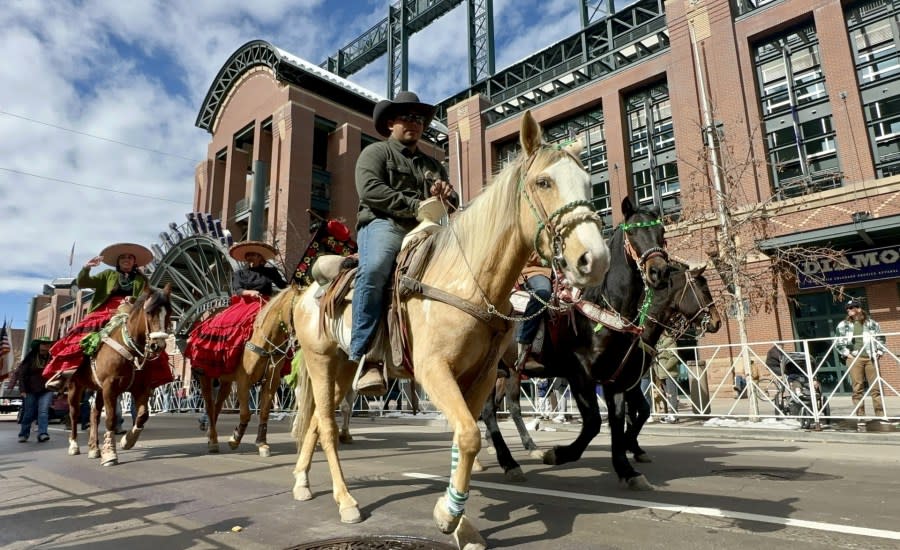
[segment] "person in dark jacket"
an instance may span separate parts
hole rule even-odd
[[[277,256],[276,248],[266,243],[257,241],[246,241],[232,246],[229,251],[230,255],[237,260],[245,263],[242,268],[234,272],[232,279],[233,294],[229,307],[197,324],[191,331],[184,354],[191,362],[191,367],[213,378],[234,372],[240,363],[245,345],[252,335],[253,322],[262,307],[274,293],[275,288],[284,289],[287,285],[280,271],[266,262]]]
[[[38,421],[38,442],[45,442],[49,440],[48,430],[49,416],[49,410],[54,393],[46,388],[42,373],[49,358],[52,341],[48,338],[38,338],[31,341],[29,351],[22,360],[9,383],[10,389],[18,383],[22,397],[22,410],[18,442],[23,443],[29,439],[32,422]]]
[[[417,225],[417,214],[420,203],[430,196],[437,197],[451,206],[458,205],[458,198],[448,182],[446,172],[440,162],[422,152],[418,147],[419,141],[434,116],[434,106],[421,102],[415,92],[401,91],[393,101],[381,100],[374,108],[373,119],[377,132],[389,139],[368,146],[361,152],[356,165],[356,186],[359,197],[358,224],[359,265],[353,301],[351,342],[349,348],[349,359],[360,364],[354,389],[364,395],[383,395],[387,389],[379,365],[367,362],[366,355],[384,312],[386,291],[404,236]]]

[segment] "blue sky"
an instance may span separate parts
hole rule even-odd
[[[12,0],[0,12],[0,51],[12,52],[0,66],[0,233],[3,237],[0,270],[0,321],[12,319],[14,327],[26,326],[29,299],[55,278],[70,276],[107,244],[124,240],[150,245],[171,220],[181,223],[191,207],[194,167],[205,158],[209,135],[193,125],[198,109],[220,67],[239,46],[259,38],[317,64],[386,17],[388,1],[265,0],[254,2],[231,0],[154,1],[82,0],[74,1]],[[575,32],[580,27],[579,0],[494,0],[496,66],[499,70]],[[465,2],[410,40],[410,87],[427,101],[439,101],[461,90],[459,83],[468,81]],[[383,96],[386,88],[384,57],[349,79]],[[74,265],[69,267],[69,252],[75,243]]]

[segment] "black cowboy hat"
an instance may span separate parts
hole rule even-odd
[[[382,100],[377,103],[373,111],[373,119],[376,129],[381,135],[386,137],[390,135],[390,130],[387,124],[389,120],[393,119],[396,115],[409,113],[420,114],[425,117],[424,126],[426,128],[430,125],[435,113],[435,106],[421,102],[419,98],[415,93],[408,91],[400,91],[393,100]]]
[[[856,308],[860,308],[862,307],[861,303],[858,299],[854,298],[852,298],[847,301],[845,305],[845,309]]]

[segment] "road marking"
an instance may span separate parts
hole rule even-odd
[[[488,482],[472,481],[470,486],[488,489],[533,495],[538,494],[560,498],[619,505],[633,507],[720,518],[743,520],[816,530],[896,540],[900,540],[900,532],[838,524],[788,518],[703,507],[676,505],[656,502],[600,496],[531,487],[522,487]],[[448,477],[420,473],[405,473],[404,476],[416,479],[450,482]]]

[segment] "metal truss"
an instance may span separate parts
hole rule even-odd
[[[467,8],[469,27],[469,83],[472,85],[494,74],[495,69],[494,64],[495,57],[494,52],[493,14],[492,0],[468,0]]]
[[[197,127],[211,132],[214,120],[222,101],[234,83],[248,68],[259,65],[266,66],[275,70],[280,57],[277,51],[267,42],[258,40],[249,42],[237,50],[222,67],[213,82],[214,82],[207,94],[195,123]]]
[[[604,19],[609,15],[615,12],[614,0],[581,0],[582,5],[581,13],[582,27],[588,27],[593,24]]]
[[[669,44],[663,0],[641,0],[627,8],[606,18],[506,69],[441,102],[438,106],[437,118],[446,123],[446,110],[451,106],[473,95],[480,94],[486,96],[494,104],[485,114],[490,125],[591,82],[605,77],[667,49]]]

